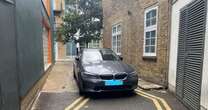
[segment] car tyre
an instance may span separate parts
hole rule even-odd
[[[80,95],[82,96],[86,94],[85,93],[83,89],[83,87],[80,81],[78,81],[79,94]]]
[[[77,79],[75,73],[74,69],[73,71],[73,76],[75,80]]]

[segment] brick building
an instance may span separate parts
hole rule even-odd
[[[130,64],[135,67],[140,76],[144,79],[150,81],[167,86],[168,57],[169,33],[169,16],[170,4],[169,0],[103,0],[104,25],[104,29],[103,36],[104,47],[108,48],[112,48],[117,54],[124,57],[124,61]]]
[[[58,33],[58,31],[61,27],[61,25],[63,22],[62,17],[64,17],[66,7],[65,2],[65,0],[54,0],[54,4],[53,11],[55,15],[54,18],[55,16],[55,20],[56,36],[56,41],[57,39],[55,47],[56,53],[56,60],[65,60],[69,59],[69,56],[72,55],[72,51],[69,51],[72,49],[70,48],[72,45],[72,43],[63,44],[65,43],[63,43],[63,39],[61,33]]]
[[[68,13],[68,9],[74,9],[67,1],[63,0],[54,0],[54,8],[53,10],[55,15],[55,19],[56,35],[57,41],[55,46],[56,54],[56,60],[59,61],[65,60],[69,60],[75,56],[77,52],[77,50],[76,50],[78,45],[76,44],[74,40],[70,40],[69,42],[65,43],[63,43],[63,40],[64,36],[60,33],[58,33],[58,31],[61,27],[61,25],[63,22],[62,18],[63,18],[66,13]],[[91,41],[87,43],[83,41],[84,42],[79,43],[79,47],[82,48],[97,48],[102,47],[102,39],[100,40],[91,40]],[[78,36],[80,35],[78,35],[79,31],[76,36]]]

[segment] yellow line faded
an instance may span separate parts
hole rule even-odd
[[[64,109],[67,110],[73,110],[74,107],[78,105],[78,104],[84,100],[84,97],[79,97],[79,98],[74,101],[74,102]]]
[[[80,110],[89,100],[89,98],[87,98],[83,100],[80,104],[76,106],[73,110]]]
[[[172,110],[170,106],[168,104],[164,99],[153,95],[142,91],[140,90],[134,90],[137,92],[141,93],[145,95],[147,95],[160,101],[164,106],[166,110]]]
[[[148,99],[152,100],[157,110],[162,110],[162,108],[158,101],[155,99],[146,95],[140,93],[136,91],[136,95],[137,94]]]

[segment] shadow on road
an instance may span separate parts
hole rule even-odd
[[[88,93],[84,95],[92,99],[112,99],[123,98],[127,98],[134,97],[137,95],[133,92],[103,92],[99,93]]]

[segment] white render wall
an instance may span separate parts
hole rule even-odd
[[[180,12],[181,8],[182,8],[191,2],[193,0],[176,0],[178,1],[174,3],[176,4],[173,4],[172,8],[171,19],[171,38],[170,49],[169,66],[169,87],[170,91],[175,92],[176,82],[176,78],[177,62],[178,46],[178,40],[179,26]]]
[[[208,18],[207,16],[206,27],[205,40],[204,55],[203,69],[202,78],[202,82],[201,97],[201,103],[202,107],[201,110],[208,110]],[[207,10],[207,14],[208,16],[208,12]]]
[[[169,87],[170,91],[175,92],[176,84],[176,77],[177,63],[178,45],[178,40],[179,26],[180,10],[185,6],[194,0],[177,0],[177,1],[174,5],[173,3],[171,17],[172,17],[171,24],[171,37],[170,50],[169,67]],[[205,49],[204,56],[204,60],[202,77],[202,81],[201,98],[201,110],[208,110],[208,16],[207,18],[207,26],[205,40],[205,46],[204,51]]]

